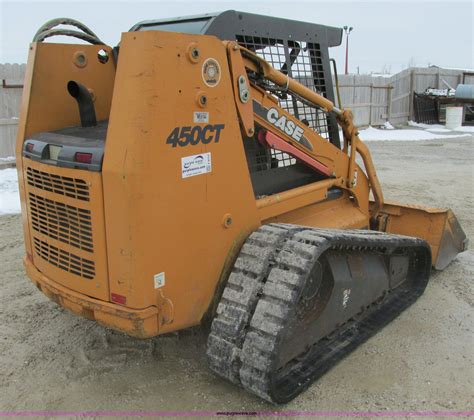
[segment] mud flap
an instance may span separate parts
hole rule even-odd
[[[417,206],[403,205],[392,202],[386,202],[376,216],[372,228],[379,231],[421,238],[427,241],[431,247],[433,266],[436,270],[442,270],[461,252],[465,251],[468,247],[468,240],[459,222],[453,212],[449,209],[440,209]]]

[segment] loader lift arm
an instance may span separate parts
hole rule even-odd
[[[444,269],[458,253],[467,250],[468,240],[458,221],[451,210],[407,205],[392,202],[386,203],[370,152],[366,144],[360,140],[358,130],[354,123],[353,114],[349,109],[339,109],[333,102],[276,69],[254,52],[241,46],[235,42],[225,41],[232,75],[234,80],[235,100],[241,122],[248,136],[253,136],[255,121],[270,129],[272,127],[254,111],[251,101],[243,102],[238,98],[243,86],[238,84],[238,78],[244,76],[247,85],[251,87],[252,94],[278,106],[275,97],[270,93],[288,92],[302,102],[317,108],[327,113],[334,113],[343,133],[344,141],[342,151],[323,138],[318,132],[308,129],[308,135],[313,147],[306,148],[289,136],[279,133],[278,137],[279,143],[286,142],[285,151],[301,159],[301,153],[332,170],[331,179],[318,186],[314,184],[311,188],[325,188],[338,187],[349,191],[359,205],[364,206],[364,200],[360,196],[357,175],[366,176],[368,185],[374,197],[369,207],[371,222],[371,228],[379,231],[418,237],[427,241],[431,247],[433,267],[437,269]],[[364,165],[364,174],[357,170],[356,157],[359,153]],[[259,205],[272,201],[272,197],[265,197]],[[288,118],[292,118],[298,122],[292,115],[287,114]],[[291,147],[296,152],[290,153]],[[273,141],[273,148],[277,147]]]
[[[235,101],[244,127],[248,135],[253,135],[254,118],[259,119],[251,110],[252,105],[250,100],[244,102],[241,95],[242,85],[260,86],[254,80],[250,83],[248,73],[255,74],[260,81],[269,81],[276,87],[272,90],[279,89],[283,92],[290,92],[302,101],[327,113],[335,113],[337,121],[342,129],[344,137],[344,153],[349,156],[349,163],[346,172],[343,176],[343,183],[342,187],[352,192],[357,183],[356,176],[356,154],[360,155],[363,161],[370,188],[374,197],[374,204],[371,208],[372,218],[383,206],[384,200],[382,191],[371,156],[369,149],[359,138],[357,129],[354,124],[352,112],[348,109],[342,110],[336,107],[334,103],[273,67],[266,61],[255,53],[241,46],[235,42],[226,42],[231,70],[234,79]],[[290,145],[283,151],[301,159],[301,153],[307,154],[309,158],[319,161],[317,154],[301,146],[299,142],[287,136],[280,137]],[[329,151],[329,155],[337,153],[337,147],[330,145],[334,149]],[[328,143],[319,134],[315,133],[321,142]],[[239,83],[239,78],[246,77],[246,83]],[[318,152],[321,147],[314,147]],[[291,152],[292,147],[296,152]],[[323,161],[320,165],[325,166]],[[245,73],[241,70],[245,68]]]

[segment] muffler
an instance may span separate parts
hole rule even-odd
[[[72,80],[68,82],[67,87],[69,93],[72,97],[76,99],[79,109],[81,124],[82,127],[89,127],[97,125],[94,103],[93,102],[93,98],[89,90],[83,85],[75,81]]]

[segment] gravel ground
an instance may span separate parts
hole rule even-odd
[[[286,407],[274,407],[212,375],[206,368],[205,353],[206,333],[199,328],[144,341],[131,338],[70,314],[43,296],[25,276],[21,261],[23,250],[20,216],[0,216],[0,258],[3,262],[0,277],[0,410],[316,410],[320,411],[447,410],[459,411],[473,410],[474,392],[473,276],[474,272],[474,251],[469,251],[460,255],[445,271],[433,273],[431,283],[418,302],[377,335],[361,346]],[[387,198],[405,202],[452,208],[470,238],[474,235],[473,186],[474,137],[457,139],[411,142],[369,142]]]

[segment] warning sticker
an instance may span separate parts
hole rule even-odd
[[[155,289],[163,287],[165,284],[165,272],[160,272],[162,273],[156,274],[154,276],[154,287]]]
[[[186,178],[211,172],[212,168],[211,157],[211,153],[205,153],[181,158],[182,166],[182,178]]]
[[[207,112],[194,112],[194,123],[209,123],[209,113]]]

